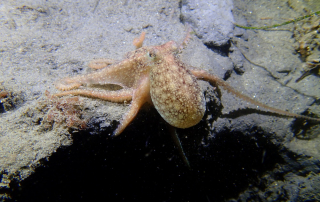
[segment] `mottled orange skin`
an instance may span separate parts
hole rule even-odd
[[[123,61],[111,65],[99,71],[90,74],[78,76],[71,78],[65,78],[55,86],[60,90],[66,91],[56,94],[56,96],[62,96],[70,94],[75,95],[80,95],[102,99],[115,102],[120,102],[132,100],[129,112],[125,114],[120,124],[114,133],[116,135],[120,134],[134,118],[143,104],[148,103],[153,104],[163,119],[173,126],[179,128],[187,128],[196,125],[202,118],[205,112],[205,100],[201,89],[196,79],[186,67],[176,56],[178,49],[177,43],[170,41],[165,44],[158,46],[143,47],[128,53]],[[84,85],[89,84],[97,84],[101,85],[108,84],[117,84],[123,88],[117,91],[102,91],[85,89]],[[106,61],[100,59],[89,64],[94,64],[93,68],[100,68],[101,64]]]
[[[171,125],[178,128],[188,128],[197,124],[202,118],[205,112],[205,102],[203,93],[194,75],[192,75],[190,71],[186,69],[184,64],[172,53],[177,50],[176,44],[172,41],[171,41],[163,45],[154,47],[155,52],[154,64],[151,68],[150,73],[150,92],[153,104],[161,116]]]

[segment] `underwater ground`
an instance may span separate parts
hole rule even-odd
[[[207,110],[201,122],[193,127],[177,131],[191,166],[191,170],[184,164],[166,128],[155,109],[144,109],[120,136],[112,137],[112,133],[119,123],[123,114],[129,109],[129,103],[116,103],[83,97],[70,97],[54,98],[53,94],[59,92],[54,85],[59,79],[90,72],[88,64],[91,60],[99,58],[110,58],[121,61],[126,53],[135,49],[132,41],[143,31],[147,32],[144,46],[160,45],[171,40],[181,43],[191,27],[191,39],[180,55],[181,60],[188,65],[203,69],[222,78],[240,92],[272,107],[309,116],[320,117],[319,97],[320,93],[319,63],[320,55],[320,17],[316,15],[298,22],[267,30],[251,30],[235,27],[235,24],[251,27],[260,27],[283,23],[320,10],[320,2],[316,0],[305,1],[285,0],[266,1],[234,0],[184,0],[138,1],[128,0],[50,1],[19,0],[0,2],[0,201],[91,201],[95,199],[113,201],[313,201],[320,201],[320,125],[267,112],[234,96],[218,86],[214,87],[203,81],[199,82],[206,96]]]

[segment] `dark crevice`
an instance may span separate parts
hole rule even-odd
[[[213,42],[209,43],[206,43],[204,44],[207,48],[220,55],[226,57],[230,56],[229,55],[231,44],[230,39],[227,43],[221,46],[218,46],[212,43]]]
[[[208,138],[208,132],[204,127],[196,126],[189,129],[181,129],[177,131],[181,139],[188,134],[188,139],[183,139],[182,143],[193,170],[189,171],[180,158],[169,135],[166,131],[165,124],[161,123],[155,114],[151,111],[151,119],[145,120],[146,113],[142,113],[119,137],[111,138],[104,134],[90,135],[86,130],[73,135],[73,145],[65,148],[61,148],[48,159],[42,160],[42,166],[36,169],[35,173],[20,183],[16,182],[10,185],[12,201],[91,201],[95,200],[122,201],[201,201],[222,201],[231,197],[236,197],[251,184],[255,184],[263,173],[274,168],[277,163],[284,163],[279,154],[279,148],[271,142],[269,135],[258,128],[253,128],[246,134],[239,132],[226,130],[214,135],[214,137]],[[206,146],[201,145],[201,141],[195,141],[196,137],[207,139]]]
[[[0,102],[0,113],[4,113],[5,111],[3,104]]]
[[[180,23],[185,24],[185,21],[181,11],[182,9],[182,4],[183,4],[182,0],[180,0],[179,3],[178,8],[180,12],[180,16],[179,17]]]

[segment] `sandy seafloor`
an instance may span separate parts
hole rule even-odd
[[[280,23],[320,10],[319,0],[301,1],[288,0],[266,1],[262,0],[208,1],[176,1],[172,0],[146,1],[115,1],[99,0],[77,1],[0,1],[0,122],[0,201],[91,201],[95,200],[118,201],[320,201],[320,148],[319,125],[311,125],[301,120],[286,118],[260,110],[221,89],[221,96],[206,82],[200,82],[206,96],[207,112],[199,124],[191,128],[177,130],[191,165],[191,171],[185,166],[155,109],[141,111],[129,127],[117,138],[110,137],[129,107],[129,103],[113,103],[96,99],[81,97],[77,100],[65,98],[59,100],[49,97],[58,91],[53,84],[62,78],[91,72],[87,64],[94,58],[110,58],[121,61],[126,53],[135,49],[132,42],[143,31],[147,32],[144,46],[159,45],[171,40],[182,42],[187,32],[187,26],[193,27],[192,38],[181,54],[181,60],[189,65],[204,69],[223,78],[237,90],[273,107],[310,116],[320,117],[319,97],[320,93],[319,74],[313,74],[298,82],[294,82],[303,72],[304,61],[295,49],[297,43],[292,33],[303,25],[303,21],[280,27],[272,31],[246,30],[233,27],[234,23],[250,26],[262,26]],[[71,110],[76,121],[67,128],[66,123]],[[86,121],[86,129],[80,131],[79,122]],[[320,59],[319,50],[314,50],[314,56]]]

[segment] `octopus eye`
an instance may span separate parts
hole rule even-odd
[[[156,56],[155,52],[154,51],[150,51],[149,53],[148,51],[148,56],[151,58],[155,58]]]
[[[147,53],[147,55],[151,60],[155,61],[159,59],[158,56],[160,55],[158,53],[159,51],[155,49],[150,49]]]

